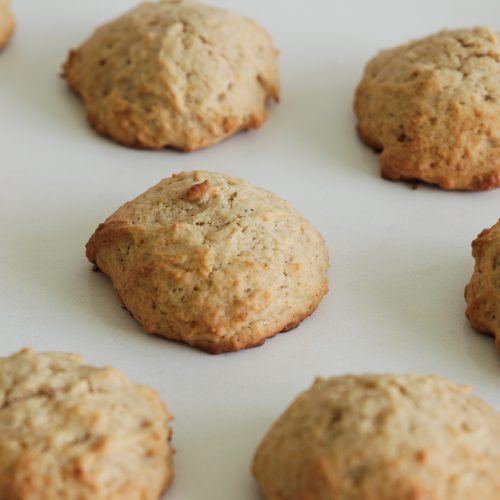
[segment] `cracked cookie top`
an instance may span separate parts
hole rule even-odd
[[[62,498],[70,500],[142,499],[157,500],[170,482],[172,450],[170,446],[169,414],[155,391],[145,386],[133,384],[119,371],[112,368],[97,368],[83,364],[80,356],[62,353],[38,353],[28,348],[0,360],[0,498],[8,500],[21,499],[49,499]]]
[[[437,376],[388,375],[352,375],[317,380],[311,388],[298,397],[272,427],[257,450],[253,464],[253,471],[266,498],[270,499],[373,500],[415,499],[444,500],[496,500],[500,489],[500,415],[492,407],[470,394],[469,389]]]
[[[328,252],[324,240],[316,229],[289,204],[274,194],[223,174],[195,171],[177,174],[163,181],[119,209],[100,225],[87,244],[87,257],[110,277],[123,303],[148,332],[179,340],[213,353],[233,351],[263,343],[266,338],[294,327],[315,310],[327,289]]]
[[[421,180],[447,189],[460,190],[487,190],[500,185],[500,42],[497,34],[485,28],[444,31],[390,50],[384,50],[368,63],[355,95],[355,111],[358,118],[358,131],[363,140],[381,153],[380,159],[382,175],[391,180]]]
[[[253,21],[230,12],[188,0],[161,0],[157,2],[146,2],[118,19],[101,27],[78,49],[71,51],[62,73],[69,84],[84,100],[89,121],[100,132],[126,145],[144,148],[156,148],[171,147],[189,151],[213,144],[239,131],[260,126],[266,118],[265,104],[268,99],[279,100],[279,85],[277,65],[277,54],[267,33]]]

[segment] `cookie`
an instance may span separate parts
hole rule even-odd
[[[380,153],[381,176],[391,180],[420,180],[448,190],[487,190],[500,186],[500,42],[497,34],[486,28],[473,28],[441,32],[380,53],[367,64],[361,81],[356,91],[354,108],[358,119],[358,131],[363,141]]]
[[[277,53],[268,34],[253,21],[222,9],[211,7],[189,0],[161,0],[157,2],[146,2],[118,19],[99,28],[83,45],[71,52],[63,68],[63,75],[69,84],[84,99],[88,119],[97,131],[127,146],[156,149],[167,147],[190,151],[214,144],[240,131],[258,127],[266,120],[266,101],[270,99],[279,100],[279,83],[277,65]]]
[[[493,227],[483,230],[472,243],[472,254],[475,260],[475,267],[470,281],[465,290],[465,297],[467,304],[466,314],[472,326],[479,331],[490,334],[496,338],[497,346],[500,350],[500,219]]]
[[[14,21],[11,8],[10,0],[0,0],[0,49],[6,46],[10,39],[14,30]]]
[[[157,500],[170,483],[172,476],[172,450],[169,443],[170,435],[169,422],[171,418],[156,392],[145,386],[133,384],[119,370],[82,365],[81,356],[62,353],[38,353],[28,348],[0,360],[0,498],[5,500],[36,499],[100,500],[117,499]]]
[[[253,464],[253,472],[265,497],[274,500],[312,499],[317,500],[424,500],[496,500],[500,489],[500,414],[481,400],[471,395],[467,387],[456,385],[440,377],[413,375],[365,375],[336,377],[325,380],[319,378],[309,390],[300,395],[272,427],[257,450]]]
[[[87,244],[87,258],[109,276],[124,305],[148,332],[186,343],[212,353],[237,350],[262,344],[267,338],[295,327],[316,309],[328,289],[326,274],[328,266],[328,253],[324,240],[317,230],[290,205],[272,193],[223,174],[195,171],[177,174],[161,182],[119,209],[97,228]]]

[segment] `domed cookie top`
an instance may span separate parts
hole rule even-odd
[[[239,131],[260,126],[266,119],[265,103],[270,98],[279,100],[279,85],[277,65],[277,54],[267,33],[253,21],[227,11],[211,7],[189,0],[162,0],[143,3],[130,12],[98,29],[80,48],[71,52],[64,66],[64,76],[72,88],[84,98],[89,121],[100,132],[125,145],[144,148],[162,148],[168,146],[188,151],[211,145]]]
[[[88,500],[131,499],[157,500],[171,481],[172,473],[172,450],[169,443],[170,432],[168,423],[171,418],[156,392],[145,386],[133,384],[119,371],[111,368],[99,368],[83,365],[79,356],[61,353],[39,353],[26,349],[0,360],[0,498],[7,500],[22,499],[54,499],[58,498]]]
[[[338,376],[327,380],[319,380],[307,391],[298,397],[272,427],[257,450],[253,465],[253,472],[266,499],[363,500],[425,499],[440,500],[496,500],[500,489],[500,415],[492,408],[469,393],[468,389],[436,376],[403,375]]]
[[[500,185],[500,42],[497,35],[485,27],[441,32],[390,50],[383,51],[368,63],[355,95],[355,111],[359,120],[358,131],[363,140],[381,153],[380,159],[382,176],[392,180],[421,180],[447,189],[462,190],[487,190]]]
[[[204,172],[188,172],[175,175],[161,182],[118,210],[100,225],[87,244],[87,257],[112,279],[115,288],[126,307],[148,332],[179,340],[212,353],[237,350],[261,344],[269,337],[294,327],[315,310],[328,288],[327,283],[328,254],[324,240],[315,228],[287,203],[274,194],[223,174]]]
[[[478,330],[495,336],[498,348],[500,348],[500,219],[494,226],[481,232],[472,244],[472,254],[475,259],[475,267],[470,281],[465,290],[465,297],[467,304],[466,314],[472,326]]]
[[[14,30],[14,21],[11,9],[11,5],[10,0],[0,0],[0,49],[7,45],[8,41],[9,41]]]

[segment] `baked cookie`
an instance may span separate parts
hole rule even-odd
[[[169,484],[172,477],[172,449],[169,443],[170,435],[169,422],[171,418],[156,392],[145,386],[132,384],[123,373],[111,368],[99,368],[83,365],[80,356],[62,353],[38,353],[28,348],[0,360],[0,497],[4,500],[35,499],[99,500],[118,499],[157,500]]]
[[[267,338],[292,329],[315,310],[328,289],[326,274],[328,266],[328,253],[324,240],[315,228],[287,203],[274,194],[223,174],[197,171],[178,174],[164,180],[118,210],[99,226],[87,244],[87,258],[109,276],[124,305],[142,325],[146,332],[184,342],[212,353],[237,350],[262,344]]]
[[[475,259],[475,267],[470,282],[465,289],[465,297],[467,304],[466,314],[472,326],[479,331],[487,333],[495,337],[498,349],[500,349],[500,219],[493,227],[483,230],[472,243],[472,254]]]
[[[383,51],[368,63],[355,95],[355,111],[359,121],[358,131],[363,141],[381,153],[380,160],[382,177],[392,180],[421,180],[449,190],[487,190],[500,185],[500,42],[497,34],[486,28],[473,28],[441,32],[390,50]]]
[[[253,472],[266,499],[281,500],[375,500],[497,500],[500,489],[500,413],[470,394],[468,388],[456,385],[440,377],[412,375],[366,375],[336,377],[326,380],[318,379],[310,389],[298,397],[272,427],[256,452],[253,464]]]
[[[97,131],[127,146],[156,149],[168,147],[189,151],[212,145],[242,130],[259,127],[266,119],[266,101],[270,98],[279,101],[279,85],[277,65],[277,53],[268,34],[253,21],[230,12],[188,0],[161,0],[157,2],[146,2],[118,19],[101,27],[79,49],[71,51],[62,71],[69,85],[84,99],[89,121]]]
[[[8,41],[9,41],[14,29],[14,21],[12,13],[11,8],[10,0],[0,0],[0,49],[7,45]]]

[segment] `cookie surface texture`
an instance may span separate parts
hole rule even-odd
[[[235,351],[263,343],[266,338],[293,328],[314,311],[328,289],[326,274],[328,266],[328,253],[324,240],[317,230],[290,205],[274,194],[223,174],[196,171],[172,175],[118,210],[99,226],[87,244],[87,258],[109,276],[124,305],[148,332],[184,342],[212,353]]]
[[[233,13],[189,0],[164,0],[157,2],[146,2],[118,19],[99,28],[83,45],[71,52],[62,72],[69,84],[84,100],[88,119],[97,131],[123,144],[134,147],[158,149],[168,147],[189,151],[212,145],[240,131],[258,127],[266,120],[266,101],[270,99],[279,100],[279,84],[277,64],[277,53],[268,34],[254,21]]]
[[[472,326],[477,330],[491,335],[496,338],[497,346],[500,350],[500,220],[494,226],[481,232],[472,244],[472,254],[475,260],[475,268],[470,281],[465,290],[465,297],[467,304],[466,314]]]
[[[470,394],[468,388],[456,385],[440,377],[411,375],[365,375],[336,377],[326,380],[318,379],[310,389],[298,397],[272,427],[257,450],[253,464],[253,472],[265,497],[274,500],[411,500],[415,499],[438,500],[495,500],[500,490],[500,415],[487,404]]]
[[[420,180],[450,190],[487,190],[500,186],[500,41],[497,34],[486,28],[473,28],[441,32],[380,53],[368,63],[355,95],[355,111],[358,118],[358,131],[364,142],[380,152],[381,176],[391,180]]]
[[[155,391],[145,386],[132,384],[121,371],[110,368],[99,368],[83,365],[80,356],[61,353],[40,353],[25,349],[15,354],[0,359],[0,495],[3,500],[49,500],[63,498],[67,500],[120,500],[158,500],[170,482],[172,477],[169,421],[171,417]]]
[[[6,46],[10,39],[14,30],[14,21],[11,6],[10,0],[0,0],[0,49]]]

